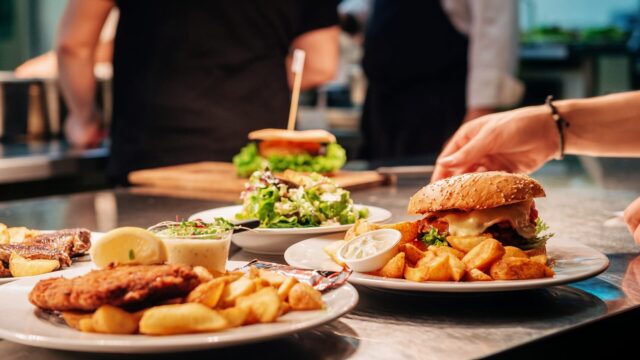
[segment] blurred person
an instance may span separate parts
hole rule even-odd
[[[343,24],[351,24],[368,17],[365,33],[363,67],[369,82],[361,123],[364,140],[364,157],[373,160],[393,159],[401,156],[434,154],[441,150],[444,143],[455,131],[461,123],[515,104],[519,101],[523,93],[523,85],[514,77],[517,61],[518,30],[517,25],[517,2],[513,0],[451,0],[429,1],[374,0],[368,16],[369,0],[350,0],[340,4],[342,14],[353,16],[352,22],[343,18]]]
[[[555,107],[560,120],[568,123],[558,126],[551,113],[551,106],[547,105],[534,106],[488,115],[466,123],[457,131],[437,159],[432,181],[463,173],[477,171],[500,170],[521,173],[530,173],[542,167],[547,161],[569,154],[597,156],[640,157],[640,91],[584,99],[555,101],[550,103]],[[625,221],[636,242],[640,244],[640,198],[637,198],[624,212]]]
[[[95,88],[92,66],[101,28],[110,10],[117,5],[120,13],[114,44],[113,67],[113,122],[111,128],[111,153],[107,173],[114,183],[126,183],[127,173],[136,169],[209,160],[229,161],[246,142],[247,132],[266,127],[282,128],[286,126],[289,104],[288,72],[285,64],[290,61],[288,56],[290,48],[299,48],[307,52],[302,88],[311,88],[332,79],[336,70],[338,55],[338,35],[336,2],[319,0],[274,0],[266,2],[256,0],[176,1],[156,1],[70,0],[62,18],[57,47],[61,86],[70,111],[64,128],[69,142],[80,147],[90,146],[96,142],[100,124],[93,103]]]

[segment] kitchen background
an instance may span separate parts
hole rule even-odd
[[[12,199],[107,187],[103,173],[108,152],[108,141],[94,150],[76,150],[68,148],[60,135],[65,109],[54,79],[17,79],[12,70],[26,60],[52,49],[58,22],[65,5],[66,0],[0,0],[0,200]],[[519,0],[519,18],[521,35],[519,76],[527,87],[521,105],[538,104],[550,93],[559,98],[577,98],[637,89],[640,83],[640,0]],[[359,65],[362,39],[345,34],[341,36],[342,58],[340,71],[333,83],[303,94],[299,128],[326,128],[334,132],[348,151],[351,168],[366,167],[365,162],[358,161],[360,138],[358,127],[366,80]],[[616,169],[621,172],[640,168],[635,160],[594,159],[569,157],[565,165],[585,168],[595,182],[601,181],[602,173]],[[110,73],[108,69],[99,73],[100,83],[96,101],[107,124],[110,116]]]

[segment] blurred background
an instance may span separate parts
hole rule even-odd
[[[63,136],[64,121],[67,111],[54,73],[45,68],[35,75],[20,76],[13,71],[26,61],[47,53],[53,49],[61,15],[66,5],[66,0],[0,0],[0,200],[64,193],[109,187],[104,175],[109,149],[108,138],[96,147],[81,149],[70,147]],[[518,26],[517,77],[524,85],[524,93],[512,107],[542,103],[547,95],[553,94],[558,98],[578,98],[638,89],[640,81],[640,0],[520,0],[517,4]],[[347,150],[350,169],[372,167],[362,152],[362,135],[360,123],[367,87],[367,80],[361,65],[364,39],[363,30],[365,25],[357,22],[357,16],[348,17],[342,1],[339,70],[334,80],[320,87],[302,93],[298,129],[323,128],[333,132]],[[112,115],[111,66],[106,62],[96,66],[97,88],[95,102],[105,127],[109,126]],[[583,166],[597,179],[607,168],[609,162],[628,162],[630,168],[638,164],[632,160],[608,160],[578,159],[569,157],[565,162],[570,166]],[[405,158],[396,161],[407,164],[428,163],[435,158],[436,152],[431,157]],[[396,68],[387,71],[401,73],[412,69]],[[411,56],[413,50],[408,48],[406,56]],[[429,46],[428,42],[417,46]]]

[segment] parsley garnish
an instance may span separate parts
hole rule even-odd
[[[133,249],[130,249],[128,253],[129,260],[134,260],[135,258],[135,254]]]
[[[542,235],[540,234],[543,232],[547,231],[550,227],[539,218],[537,218],[536,221],[536,237],[537,241],[541,242],[545,242],[556,234],[550,233]]]
[[[427,233],[423,233],[423,234],[419,236],[419,239],[428,246],[430,245],[441,246],[447,246],[449,245],[446,240],[447,232],[439,233],[437,229],[431,226],[430,229]]]

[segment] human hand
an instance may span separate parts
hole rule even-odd
[[[626,208],[624,212],[624,219],[630,231],[633,236],[636,243],[640,244],[640,196]]]
[[[50,51],[26,61],[15,69],[15,76],[19,78],[48,78],[57,76],[57,57],[55,52]]]
[[[559,137],[553,120],[548,109],[542,105],[487,115],[464,124],[460,128],[453,136],[437,159],[432,181],[463,173],[477,171],[500,170],[519,173],[527,173],[535,171],[556,154],[559,147]]]
[[[96,147],[101,142],[104,137],[104,134],[101,128],[101,122],[99,116],[96,114],[86,117],[70,114],[66,119],[64,127],[66,139],[73,147],[80,148],[87,148]]]
[[[472,107],[467,109],[467,111],[463,120],[463,123],[465,123],[483,116],[494,113],[494,109],[486,108]]]

